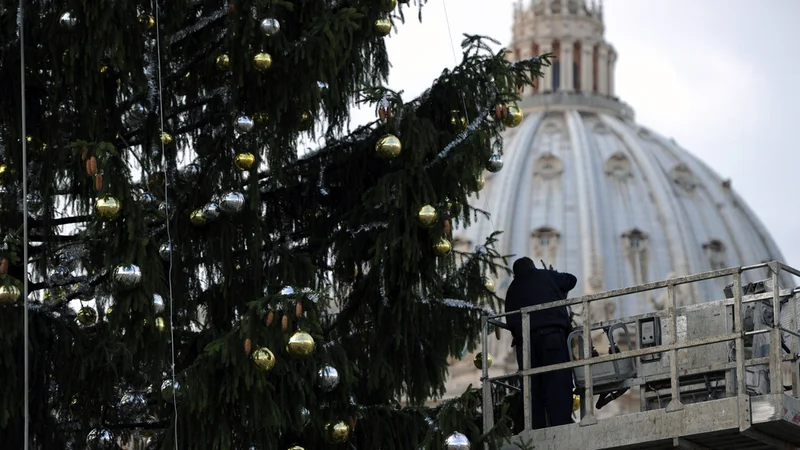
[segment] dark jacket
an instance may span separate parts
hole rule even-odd
[[[577,279],[574,275],[546,269],[537,269],[530,258],[525,257],[517,260],[513,266],[514,278],[506,294],[505,308],[506,312],[516,311],[524,307],[547,303],[565,299],[569,291],[575,287]],[[534,312],[529,314],[532,331],[541,328],[557,326],[568,332],[571,330],[571,323],[567,307],[559,307]],[[515,342],[519,342],[522,334],[522,318],[521,314],[505,316]]]

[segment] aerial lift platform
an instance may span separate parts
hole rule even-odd
[[[497,390],[516,389],[510,381],[521,378],[525,428],[508,440],[503,450],[547,449],[558,450],[583,449],[800,449],[800,367],[798,363],[800,308],[800,288],[788,289],[780,285],[781,273],[787,273],[800,277],[800,272],[777,261],[762,264],[724,269],[529,307],[516,312],[483,316],[483,348],[488,348],[489,325],[505,327],[503,316],[522,313],[524,371],[493,377],[488,376],[488,355],[483,351],[482,378],[484,430],[494,427],[492,402],[497,400]],[[572,424],[535,430],[531,426],[530,375],[570,368],[581,402],[579,420]],[[540,309],[580,306],[582,325],[569,335],[568,342],[572,350],[572,362],[530,369],[529,314]],[[666,288],[666,303],[659,311],[592,324],[589,317],[590,306],[593,302]],[[596,417],[594,399],[597,394],[620,393],[637,386],[641,411],[602,419]],[[734,280],[724,289],[725,299],[681,306],[675,301],[679,286],[719,279]],[[604,332],[609,342],[609,355],[593,354],[592,340],[582,338]],[[742,284],[743,273],[766,270],[771,277],[757,282]]]

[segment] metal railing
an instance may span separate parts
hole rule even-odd
[[[785,359],[796,361],[800,342],[797,324],[797,302],[790,302],[790,330],[782,327],[780,319],[780,298],[799,291],[780,290],[779,280],[782,270],[800,278],[800,271],[777,261],[718,270],[620,289],[522,308],[518,311],[482,316],[482,373],[483,425],[486,432],[494,426],[494,412],[492,394],[492,384],[505,385],[504,380],[522,375],[524,422],[524,431],[532,430],[531,391],[530,376],[548,372],[583,367],[585,381],[581,425],[597,424],[593,402],[594,391],[591,366],[599,363],[662,353],[669,353],[671,399],[665,411],[681,410],[683,406],[679,395],[678,350],[729,341],[735,342],[735,361],[708,367],[712,369],[735,369],[737,398],[740,411],[746,410],[749,397],[746,388],[745,367],[760,364],[769,364],[770,394],[783,393],[781,365]],[[733,276],[733,298],[720,301],[725,307],[733,306],[733,332],[678,343],[676,310],[693,308],[676,306],[675,293],[676,286]],[[581,304],[583,359],[531,369],[530,313],[556,307],[568,307]],[[601,326],[609,326],[614,323],[628,323],[644,317],[658,317],[667,319],[669,341],[653,347],[631,349],[593,357],[591,332]],[[489,378],[488,347],[488,324],[505,324],[497,319],[513,314],[522,314],[522,349],[523,371]],[[645,292],[667,288],[666,306],[660,311],[608,321],[592,326],[589,304],[611,298]],[[775,316],[772,327],[744,333],[742,304],[770,299]],[[771,271],[772,292],[745,296],[742,290],[742,273],[761,268],[767,268]],[[745,360],[744,349],[744,336],[769,332],[770,350],[769,357]],[[782,356],[781,332],[792,335],[789,358]],[[750,415],[740,414],[740,429],[744,430],[750,426]],[[800,384],[800,374],[795,367],[793,373],[794,396]]]

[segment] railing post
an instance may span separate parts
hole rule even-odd
[[[494,426],[493,406],[491,386],[491,382],[489,381],[488,366],[488,315],[484,312],[481,319],[482,364],[482,401],[483,429],[484,433],[488,433]],[[484,449],[488,450],[488,442]]]
[[[744,344],[744,333],[742,311],[742,295],[741,270],[733,275],[734,281],[733,285],[734,295],[733,309],[734,321],[734,325],[737,335],[735,341],[736,381],[737,386],[736,393],[738,401],[739,417],[739,427],[740,431],[744,431],[750,428],[751,418],[749,397],[746,390],[745,367]]]
[[[770,332],[770,353],[769,357],[770,383],[770,394],[780,394],[783,392],[782,369],[782,352],[781,341],[780,318],[780,289],[779,282],[780,264],[774,261],[769,264],[772,274],[772,285],[773,297],[772,301],[773,311],[773,323]]]
[[[585,414],[579,423],[582,425],[589,425],[597,423],[594,413],[593,393],[593,384],[591,368],[591,364],[583,365],[585,384],[585,389],[582,400],[583,399]],[[581,314],[582,318],[583,338],[583,356],[584,360],[588,360],[592,358],[591,314],[590,313],[589,302],[585,297],[582,303],[582,310]]]
[[[523,372],[531,368],[531,357],[530,326],[529,313],[523,309],[522,316],[522,362]],[[524,428],[527,432],[532,429],[531,380],[529,375],[523,375],[523,393]]]
[[[665,410],[668,412],[684,409],[680,397],[680,390],[678,374],[677,350],[673,348],[669,350],[670,364],[670,373],[671,399]],[[669,345],[674,345],[678,342],[677,335],[677,321],[675,303],[675,285],[671,283],[667,285],[667,307],[669,318],[668,323],[670,338]]]

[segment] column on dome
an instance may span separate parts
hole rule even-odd
[[[615,70],[617,58],[617,54],[612,50],[609,56],[608,89],[608,95],[612,97],[616,96],[615,91]]]
[[[581,79],[580,87],[582,92],[591,93],[593,90],[593,78],[594,50],[595,44],[592,42],[581,42],[581,66],[580,64],[581,71],[580,75]]]
[[[609,84],[608,80],[609,60],[609,47],[604,43],[600,43],[598,50],[598,69],[597,74],[598,78],[597,81],[598,93],[602,95],[609,95]]]
[[[552,66],[548,67],[542,67],[543,76],[540,82],[540,92],[546,92],[552,90]],[[552,53],[552,41],[546,40],[539,43],[539,53],[543,54]],[[555,61],[551,61],[551,65],[552,63]]]
[[[573,92],[573,56],[574,42],[570,41],[561,41],[560,46],[560,53],[559,57],[560,65],[560,91]]]
[[[520,44],[518,48],[519,52],[518,59],[521,60],[525,60],[530,58],[534,56],[531,42],[525,41]],[[523,90],[522,95],[526,95],[531,93],[533,89],[532,86],[524,86]]]

